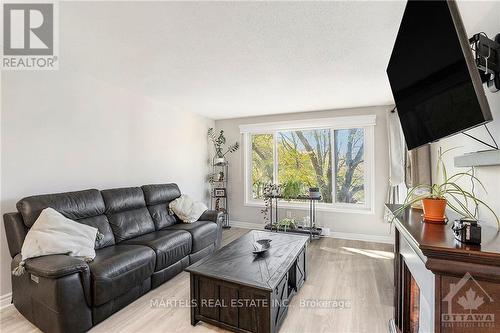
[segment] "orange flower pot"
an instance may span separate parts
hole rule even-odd
[[[446,203],[447,203],[446,199],[426,198],[422,200],[424,216],[424,221],[434,223],[445,223],[446,219],[445,214]]]

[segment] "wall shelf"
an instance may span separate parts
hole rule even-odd
[[[455,167],[461,167],[484,166],[491,166],[500,165],[500,150],[488,150],[482,151],[469,153],[459,156],[454,157],[454,163]]]

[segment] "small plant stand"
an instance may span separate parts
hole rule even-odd
[[[309,235],[311,240],[315,239],[319,239],[322,229],[316,227],[316,203],[322,199],[321,197],[299,196],[285,199],[308,201],[309,205],[309,226],[299,227],[292,229],[280,229],[274,225],[274,224],[279,222],[278,207],[278,203],[280,199],[284,199],[284,197],[275,195],[265,196],[270,199],[269,216],[270,221],[265,227],[266,230],[271,230],[271,231],[292,233],[305,234]]]
[[[228,195],[227,191],[228,179],[228,175],[229,165],[227,161],[220,163],[215,163],[215,157],[212,161],[212,177],[210,182],[211,188],[211,196],[210,209],[219,211],[223,213],[223,223],[222,227],[226,229],[231,228],[229,220],[229,214]]]

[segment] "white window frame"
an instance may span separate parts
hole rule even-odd
[[[264,207],[263,200],[254,199],[252,193],[252,146],[251,135],[260,134],[272,134],[274,142],[273,149],[273,160],[274,164],[273,175],[275,181],[278,177],[278,155],[277,151],[278,147],[278,138],[277,133],[283,131],[325,129],[336,130],[356,128],[362,128],[364,131],[364,163],[365,169],[364,180],[365,204],[335,203],[318,203],[316,207],[318,211],[326,211],[351,213],[374,214],[374,190],[375,170],[374,147],[374,133],[376,122],[376,115],[365,115],[363,116],[355,116],[313,119],[292,121],[240,125],[240,131],[243,136],[244,158],[244,206]],[[308,203],[282,201],[279,208],[303,210],[309,209]],[[335,200],[335,194],[336,186],[335,181],[336,177],[332,177],[333,200]],[[332,147],[334,147],[334,137],[332,134]],[[334,166],[335,161],[332,161],[332,169]]]

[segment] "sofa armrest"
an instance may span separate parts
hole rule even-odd
[[[65,255],[51,255],[42,257],[27,259],[25,263],[25,273],[20,275],[11,275],[12,287],[12,302],[19,312],[44,332],[58,333],[77,332],[87,332],[92,326],[92,320],[90,282],[90,272],[88,266],[84,261]],[[18,254],[12,259],[11,269],[18,267],[22,256]]]
[[[6,236],[9,250],[12,258],[22,251],[21,250],[23,243],[28,231],[28,229],[24,224],[22,217],[20,213],[7,213],[3,215]]]
[[[217,224],[217,237],[215,243],[215,248],[218,249],[221,247],[222,241],[222,232],[224,220],[223,219],[224,215],[223,212],[218,211],[214,210],[206,210],[200,217],[198,220],[211,221]]]
[[[219,211],[213,210],[206,210],[200,217],[198,220],[201,221],[210,221],[214,222],[218,224],[222,224],[222,219],[223,213]]]
[[[48,278],[57,278],[75,273],[87,273],[89,270],[89,266],[84,260],[66,255],[50,255],[34,258],[26,260],[25,267],[28,272],[40,276]]]

